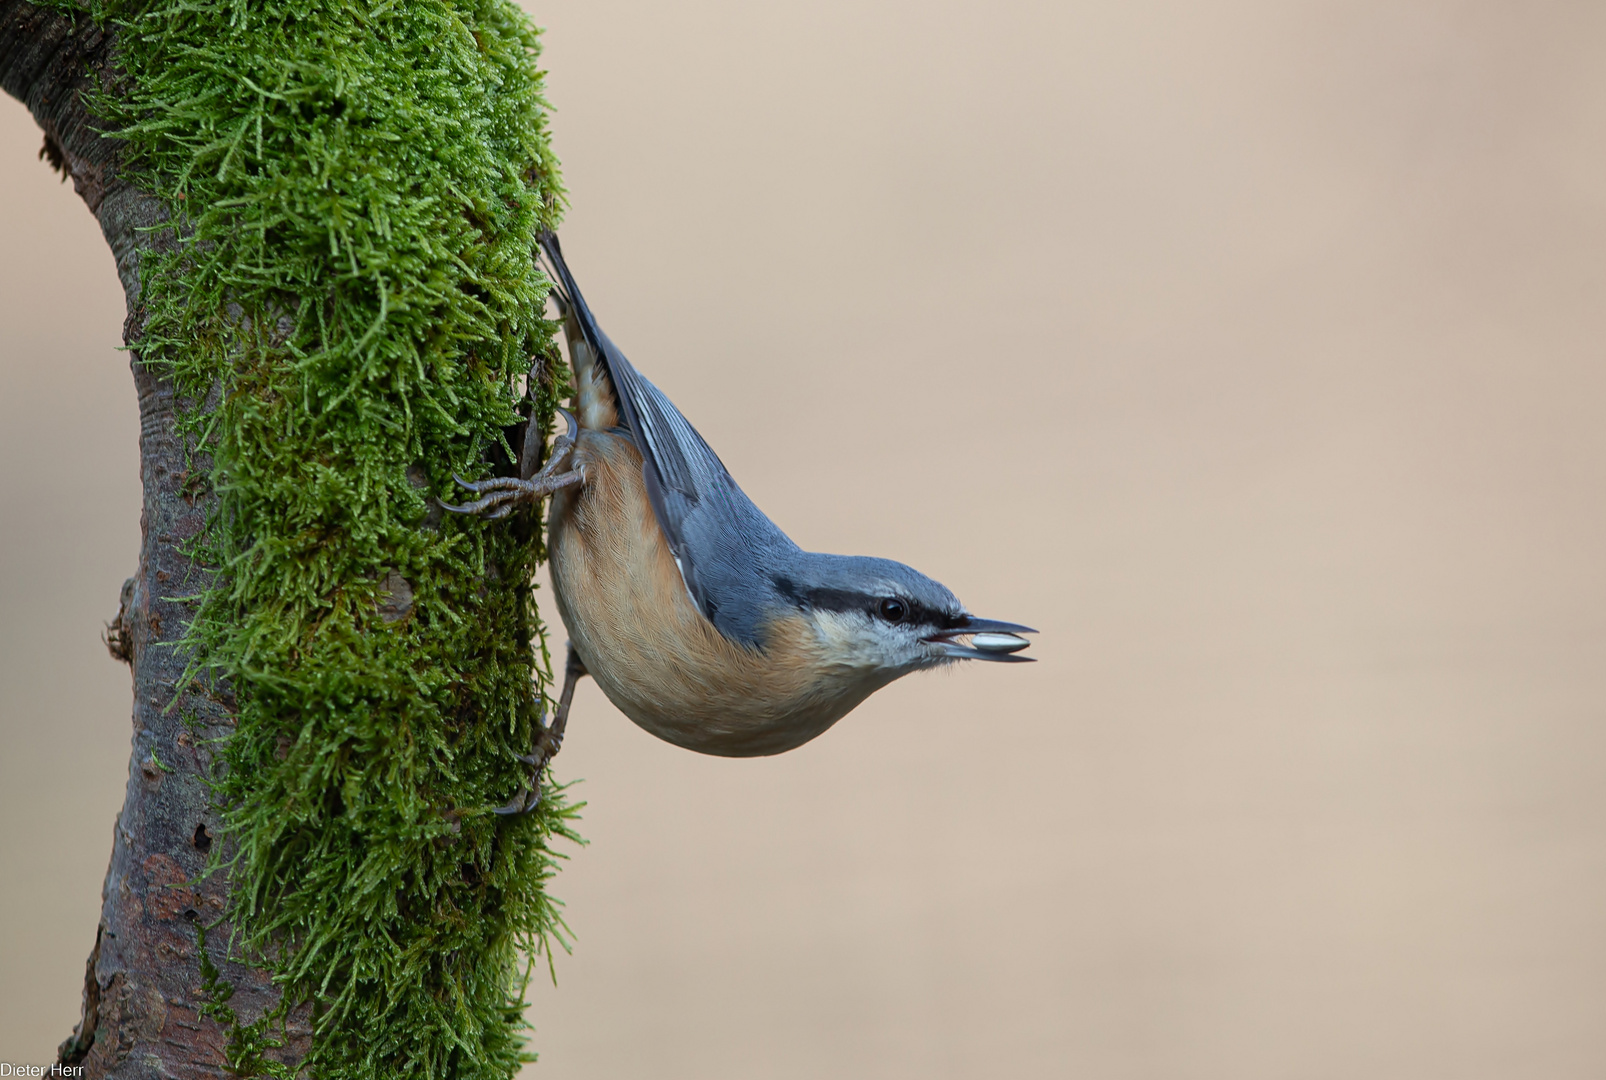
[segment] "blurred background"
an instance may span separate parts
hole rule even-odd
[[[769,761],[700,758],[651,739],[584,685],[558,771],[583,783],[588,840],[556,883],[578,944],[532,992],[538,1076],[697,1078],[909,1077],[1336,1078],[1595,1078],[1606,1074],[1606,208],[1606,10],[1597,3],[1157,2],[821,0],[808,4],[530,0],[546,38],[555,139],[572,197],[564,246],[609,334],[694,420],[756,501],[805,547],[901,558],[950,585],[976,613],[1037,625],[1036,666],[981,665],[897,682],[812,745]],[[0,1060],[45,1062],[74,1023],[129,752],[128,676],[98,640],[138,555],[137,417],[112,261],[87,210],[35,156],[42,139],[20,105],[0,98]]]

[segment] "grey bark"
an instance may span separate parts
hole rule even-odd
[[[123,179],[118,141],[100,136],[81,93],[96,82],[109,86],[114,38],[84,18],[11,0],[0,0],[0,87],[27,106],[45,134],[42,156],[67,175],[98,223],[114,255],[129,310],[124,330],[141,411],[142,540],[137,574],[124,586],[121,608],[107,638],[115,656],[130,662],[133,681],[133,749],[124,805],[116,822],[100,920],[87,964],[80,1024],[58,1051],[61,1064],[85,1066],[87,1077],[213,1078],[228,1075],[224,1055],[227,1032],[203,1015],[196,924],[216,924],[224,912],[227,883],[222,873],[200,880],[218,824],[203,781],[211,764],[207,744],[232,726],[233,703],[227,690],[179,684],[190,655],[177,647],[193,611],[178,598],[204,589],[209,573],[184,553],[182,543],[197,535],[216,504],[200,461],[192,460],[175,427],[173,386],[145,364],[137,348],[143,323],[139,292],[139,251],[163,242],[159,235],[139,231],[165,220],[159,204]],[[227,924],[209,932],[208,951],[235,992],[228,1005],[250,1023],[278,1001],[265,972],[225,959]],[[273,1057],[297,1062],[304,1051],[307,1032],[303,1016],[292,1025],[290,1044]]]

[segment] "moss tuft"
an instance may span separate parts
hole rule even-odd
[[[229,680],[238,699],[237,730],[224,742],[219,785],[230,855],[235,946],[273,969],[288,1004],[311,1003],[316,1031],[307,1070],[324,1077],[509,1077],[524,1059],[520,959],[563,942],[564,927],[545,886],[556,866],[548,841],[569,831],[574,810],[552,789],[538,815],[508,822],[487,812],[516,792],[551,669],[529,582],[542,551],[534,520],[490,526],[432,512],[433,498],[452,495],[452,472],[478,476],[505,447],[532,360],[548,359],[524,398],[545,430],[562,385],[532,246],[561,206],[561,189],[547,140],[536,31],[510,0],[233,0],[107,0],[94,14],[118,26],[119,81],[95,105],[124,139],[131,177],[167,205],[180,238],[143,255],[141,355],[175,380],[200,475],[217,490],[221,514],[199,544],[216,573],[189,632],[201,672]]]

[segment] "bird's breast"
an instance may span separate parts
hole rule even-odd
[[[784,752],[816,737],[884,682],[832,663],[812,623],[796,610],[776,611],[765,624],[765,647],[755,650],[727,640],[693,603],[647,497],[640,454],[629,438],[613,432],[582,429],[574,445],[574,464],[584,473],[584,484],[556,492],[551,505],[549,537],[550,566],[560,614],[582,661],[612,702],[636,723],[661,738],[694,751],[725,756],[756,756]]]

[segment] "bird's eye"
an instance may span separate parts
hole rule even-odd
[[[908,610],[906,605],[901,601],[895,598],[888,598],[881,600],[878,609],[878,615],[887,622],[896,623],[901,622],[906,617]]]

